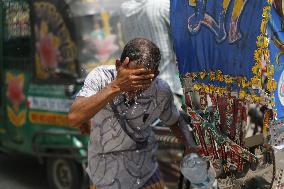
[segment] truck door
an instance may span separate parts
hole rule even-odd
[[[26,101],[26,89],[29,77],[31,71],[30,67],[32,59],[31,47],[32,43],[31,39],[30,16],[30,8],[29,1],[25,0],[4,0],[1,5],[1,22],[2,22],[0,30],[2,34],[0,38],[2,42],[1,55],[2,60],[0,62],[1,67],[0,71],[1,77],[1,102],[3,122],[3,126],[6,130],[7,135],[9,135],[9,141],[16,144],[14,146],[18,147],[18,144],[23,144],[26,134],[27,117],[26,114],[27,110]],[[8,143],[6,139],[4,143]]]
[[[0,19],[0,136],[2,132],[3,133],[4,133],[3,122],[3,90],[3,19]],[[3,18],[3,1],[0,1],[0,18]]]

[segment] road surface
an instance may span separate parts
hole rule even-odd
[[[45,171],[45,167],[39,164],[37,160],[35,159],[24,157],[16,156],[18,157],[12,156],[8,156],[0,153],[0,189],[48,189]]]

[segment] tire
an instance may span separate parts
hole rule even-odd
[[[58,158],[49,158],[51,159],[47,159],[47,177],[49,185],[51,189],[80,189],[82,188],[83,180],[83,172],[81,166],[73,160]]]

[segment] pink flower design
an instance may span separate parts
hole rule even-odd
[[[7,81],[7,90],[6,94],[8,99],[12,102],[14,108],[18,109],[19,107],[21,102],[25,100],[25,96],[23,92],[23,90],[24,80],[20,77],[16,77],[18,76],[14,77],[13,77]]]
[[[49,33],[48,34],[44,36],[40,34],[40,38],[36,44],[36,48],[39,55],[41,64],[45,67],[43,68],[55,68],[57,67],[60,53],[58,48],[56,46],[53,41],[53,34]]]

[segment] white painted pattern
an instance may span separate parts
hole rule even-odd
[[[69,109],[73,101],[68,99],[51,98],[47,97],[41,97],[29,96],[28,99],[30,109],[40,110],[56,112],[69,112]]]

